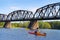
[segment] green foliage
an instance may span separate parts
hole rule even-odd
[[[17,28],[22,27],[22,23],[10,23],[12,24],[12,28]]]
[[[29,22],[24,22],[23,25],[24,28],[27,28],[29,24]]]
[[[4,22],[0,22],[0,28],[2,28],[4,24]]]
[[[54,29],[60,29],[60,21],[56,21],[52,22],[49,22],[53,30]]]
[[[46,22],[38,21],[39,25],[39,28],[42,29],[60,29],[60,21]],[[25,21],[23,22],[15,23],[11,23],[12,27],[10,28],[27,28],[30,22],[29,21]],[[4,24],[4,22],[0,22],[0,28],[2,28]]]
[[[27,28],[29,24],[29,22],[21,22],[23,23],[19,22],[21,23],[12,23],[12,28]]]
[[[50,29],[51,27],[51,25],[47,22],[39,22],[39,28],[46,29]]]

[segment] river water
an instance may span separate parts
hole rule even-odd
[[[43,33],[44,32],[48,34],[45,36],[37,36],[29,34],[28,33],[29,30],[23,29],[25,28],[21,28],[11,29],[1,28],[0,31],[0,40],[60,40],[60,30],[47,29],[40,29],[40,32]]]

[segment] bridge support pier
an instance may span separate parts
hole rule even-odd
[[[5,22],[4,27],[5,28],[11,28],[11,23],[9,22]]]
[[[30,21],[30,23],[28,27],[30,29],[35,29],[39,28],[39,24],[37,20],[33,20],[35,21]]]
[[[36,19],[32,25],[32,29],[36,29],[39,28],[39,24],[37,20]]]

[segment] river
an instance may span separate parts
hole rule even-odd
[[[28,33],[29,30],[27,30],[23,28],[18,28],[12,29],[0,28],[0,40],[60,40],[60,30],[47,29],[40,29],[40,32],[44,32],[48,34],[45,36],[37,36],[29,34]]]

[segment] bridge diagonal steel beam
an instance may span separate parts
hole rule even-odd
[[[60,1],[59,3],[55,3],[47,5],[37,9],[35,13],[31,12],[33,11],[21,10],[17,10],[10,13],[8,15],[0,14],[0,21],[5,21],[3,22],[8,21],[25,21],[38,20],[48,20],[53,19],[51,20],[56,19],[60,19]]]
[[[7,20],[15,21],[14,20],[18,21],[23,20],[32,19],[33,17],[33,12],[24,10],[19,10],[11,12],[7,17]]]
[[[34,15],[34,18],[38,20],[38,19],[43,20],[48,20],[53,19],[51,20],[56,19],[60,19],[60,3],[53,3],[55,4],[50,4],[43,7],[37,9]]]
[[[38,27],[38,23],[37,23],[37,20],[53,20],[53,19],[60,19],[60,2],[59,3],[53,3],[53,4],[50,4],[40,8],[38,8],[34,14],[32,11],[27,11],[27,10],[17,10],[10,13],[8,15],[5,15],[5,14],[0,14],[0,22],[5,22],[4,27],[10,28],[11,25],[11,23],[10,23],[11,21],[30,21],[30,25],[29,25],[29,28],[30,26],[33,26],[33,27],[37,26]],[[34,25],[36,25],[34,26]],[[35,21],[36,21],[36,22]],[[32,25],[33,24],[33,25]]]
[[[7,16],[8,15],[2,14],[0,14],[0,21],[2,21],[6,20]]]

